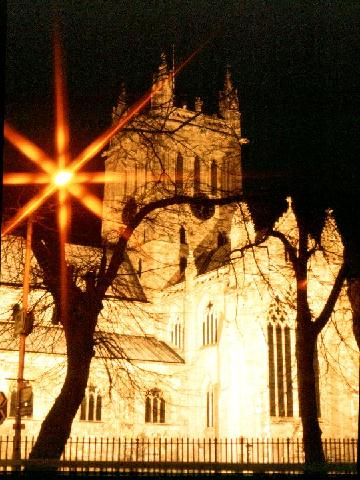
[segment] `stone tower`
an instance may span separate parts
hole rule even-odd
[[[123,225],[134,212],[150,202],[183,194],[214,198],[242,192],[241,147],[247,140],[242,138],[238,96],[233,86],[229,66],[226,71],[224,87],[219,96],[219,115],[204,114],[202,98],[196,97],[193,110],[186,105],[178,108],[175,101],[173,76],[167,65],[165,55],[162,55],[159,68],[153,79],[151,104],[147,111],[141,112],[127,127],[114,137],[108,150],[105,154],[105,171],[109,177],[115,174],[114,183],[106,183],[104,194],[102,234],[105,242],[111,245]],[[203,268],[209,253],[229,242],[228,234],[231,222],[231,207],[206,208],[198,205],[170,207],[161,211],[156,211],[137,229],[129,247],[129,254],[141,274],[143,283],[161,288],[171,282],[180,281],[184,276],[190,249],[199,272]],[[123,90],[118,104],[114,109],[114,117],[127,109],[124,100],[125,94]]]

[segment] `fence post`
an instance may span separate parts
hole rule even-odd
[[[355,450],[357,450],[357,443],[355,446],[355,441],[356,441],[353,437],[351,440],[351,461],[353,462],[357,461],[356,460]]]
[[[286,443],[287,441],[287,463],[290,463],[290,438],[287,438]]]

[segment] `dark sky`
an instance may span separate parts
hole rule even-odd
[[[71,147],[74,154],[108,126],[122,79],[126,83],[130,99],[136,99],[150,86],[152,74],[159,63],[160,52],[165,49],[169,59],[174,44],[176,62],[181,61],[206,40],[211,39],[204,49],[176,80],[178,98],[187,97],[190,107],[195,95],[201,95],[209,112],[214,110],[218,91],[222,86],[226,63],[232,66],[234,80],[240,96],[244,134],[252,140],[246,155],[244,167],[248,186],[266,190],[269,185],[279,190],[308,189],[325,194],[333,199],[358,190],[359,179],[358,137],[359,19],[359,1],[304,1],[163,0],[54,1],[34,0],[30,2],[7,0],[5,117],[15,126],[51,153],[53,146],[53,105],[52,36],[54,11],[60,11],[67,77],[71,131]],[[27,162],[5,145],[5,169],[25,169]],[[101,166],[97,159],[92,168]]]

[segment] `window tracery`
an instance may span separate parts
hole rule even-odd
[[[183,348],[183,341],[184,331],[183,324],[182,322],[179,314],[177,314],[173,319],[170,326],[170,342],[178,348],[181,349]]]
[[[200,193],[201,171],[200,173],[200,161],[199,157],[196,156],[194,162],[194,194],[196,194]]]
[[[183,156],[179,153],[178,153],[176,161],[175,174],[175,190],[177,194],[179,194],[183,193],[183,182],[184,184],[183,175],[183,171],[184,167]]]
[[[217,313],[214,308],[212,302],[209,302],[206,308],[205,313],[202,324],[202,341],[203,345],[212,345],[217,343],[218,337],[217,339],[218,333],[218,320]]]
[[[165,401],[163,397],[162,393],[160,389],[155,388],[147,392],[145,400],[145,423],[165,423]]]
[[[102,397],[99,392],[97,388],[93,386],[89,386],[86,392],[80,407],[80,420],[87,421],[101,421],[102,417]]]
[[[211,194],[215,196],[217,194],[218,184],[218,174],[217,170],[218,170],[216,161],[214,159],[211,164],[211,173],[210,171],[211,177]]]
[[[293,417],[293,397],[292,366],[291,333],[287,319],[288,315],[284,304],[280,301],[279,297],[275,297],[269,308],[268,323],[267,327],[268,345],[269,375],[269,392],[270,416],[287,417]]]

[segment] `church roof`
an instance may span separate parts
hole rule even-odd
[[[195,258],[195,263],[197,270],[197,275],[205,274],[218,269],[225,265],[229,263],[230,259],[231,251],[231,247],[229,243],[226,244],[208,251],[204,251]],[[185,281],[185,273],[178,270],[174,274],[167,283],[166,287],[170,287],[181,283]]]
[[[125,359],[131,361],[153,362],[166,363],[184,363],[183,358],[164,342],[159,340],[153,336],[141,335],[131,335],[119,334],[111,332],[97,331],[95,334],[95,357],[99,358],[118,359]],[[34,331],[26,338],[26,353],[32,353],[43,354],[66,355],[66,347],[64,331],[61,327],[55,326],[35,326]],[[0,322],[0,342],[2,351],[18,351],[18,337],[14,337],[13,332],[13,324],[8,322]]]
[[[167,283],[166,286],[166,287],[170,287],[176,285],[185,281],[185,272],[182,272],[178,270],[174,274]]]
[[[25,243],[23,238],[18,236],[6,236],[1,243],[1,270],[0,283],[21,287],[23,281],[24,256],[25,248]],[[135,270],[126,252],[123,260],[112,286],[108,290],[105,295],[117,297],[116,299],[146,302],[146,297]],[[93,247],[75,244],[66,244],[66,256],[70,263],[75,267],[74,270],[80,284],[85,274],[99,265],[102,253],[102,249]],[[30,273],[31,277],[31,285],[36,288],[43,288],[42,274],[34,256],[32,256]]]
[[[231,248],[230,243],[226,243],[226,244],[208,251],[204,252],[197,256],[195,260],[195,264],[197,268],[198,275],[201,275],[217,269],[227,264],[230,260]]]

